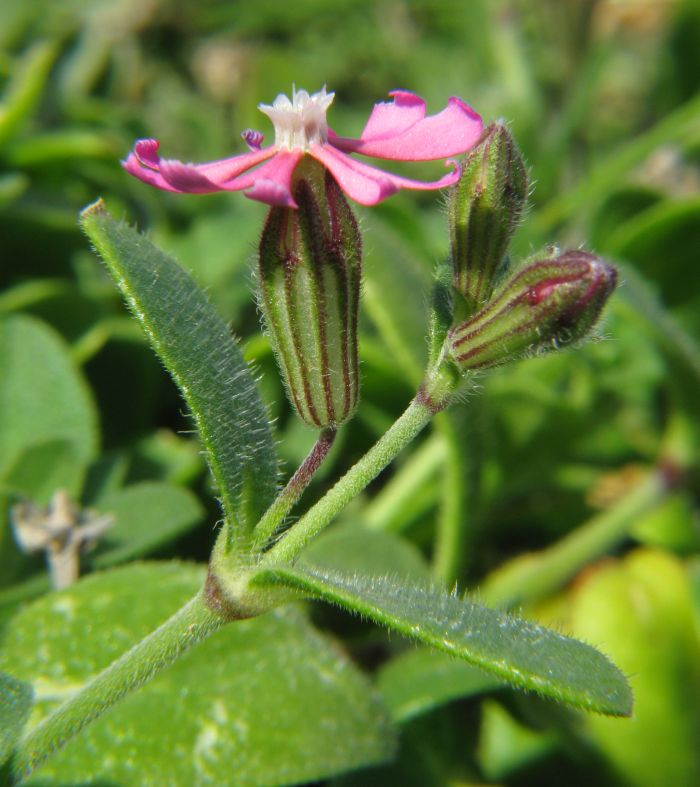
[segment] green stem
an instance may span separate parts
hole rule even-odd
[[[284,535],[282,539],[263,556],[261,565],[268,565],[290,562],[302,551],[309,541],[321,532],[347,504],[363,490],[420,432],[430,422],[434,412],[416,397],[401,416],[383,436],[332,488],[319,502],[315,505]]]
[[[205,604],[200,592],[157,629],[106,668],[38,725],[32,729],[20,743],[11,763],[11,776],[18,782],[27,777],[56,751],[130,692],[139,688],[163,669],[173,663],[188,649],[211,635],[225,623],[226,619],[215,614]]]
[[[337,432],[335,428],[328,427],[322,430],[317,441],[308,455],[284,488],[267,510],[256,526],[252,546],[254,552],[261,550],[274,535],[284,520],[309,484],[333,445]]]
[[[484,603],[490,606],[511,607],[526,602],[538,600],[562,586],[590,561],[599,557],[626,536],[639,518],[661,502],[665,497],[668,487],[661,473],[654,470],[611,508],[596,516],[550,547],[537,553],[523,555],[509,562],[489,576],[479,589],[480,596]]]

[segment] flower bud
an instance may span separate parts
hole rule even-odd
[[[448,352],[461,371],[493,367],[517,359],[557,349],[582,339],[592,329],[616,283],[616,270],[594,255],[583,251],[568,251],[556,256],[531,263],[512,276],[484,308],[467,321],[454,327],[448,335]]]
[[[298,209],[271,207],[260,241],[258,270],[261,308],[291,403],[305,423],[317,427],[336,426],[347,420],[355,410],[359,394],[357,331],[361,262],[361,238],[356,220],[340,188],[332,176],[311,159],[299,166],[293,190]]]
[[[523,159],[510,133],[503,124],[496,122],[487,128],[480,142],[467,155],[459,181],[450,191],[448,202],[448,217],[451,240],[451,254],[453,269],[453,286],[465,297],[471,309],[479,309],[490,296],[505,260],[508,244],[522,213],[528,190],[528,177]]]

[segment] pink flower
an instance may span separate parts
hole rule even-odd
[[[296,207],[292,194],[292,178],[296,167],[304,155],[311,155],[327,168],[349,197],[363,205],[374,205],[402,188],[419,189],[436,189],[453,185],[459,177],[459,166],[453,162],[453,171],[433,183],[404,178],[372,167],[347,155],[353,153],[397,161],[418,161],[443,159],[464,153],[477,142],[482,132],[482,121],[479,115],[460,99],[450,97],[447,107],[435,115],[425,117],[425,102],[414,94],[404,91],[392,91],[393,102],[376,104],[359,139],[340,138],[327,126],[326,113],[335,95],[324,88],[310,96],[305,90],[293,91],[292,101],[285,95],[279,94],[272,105],[259,105],[260,110],[272,120],[275,130],[275,144],[261,149],[262,133],[249,130],[242,134],[251,151],[231,158],[198,165],[160,158],[158,140],[140,139],[123,164],[126,170],[143,181],[164,190],[183,193],[205,193],[243,190],[247,197],[272,205]]]

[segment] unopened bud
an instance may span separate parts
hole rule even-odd
[[[510,133],[502,123],[490,124],[478,145],[471,150],[467,156],[460,179],[449,195],[448,208],[454,288],[465,297],[471,309],[479,309],[491,294],[505,259],[509,242],[522,213],[528,190],[528,175],[523,159]]]
[[[581,339],[591,331],[616,283],[616,270],[594,255],[583,251],[568,251],[557,256],[531,263],[511,277],[489,303],[469,320],[453,328],[448,335],[448,352],[461,371],[493,367],[513,360],[558,349]]]
[[[357,328],[361,267],[361,238],[355,217],[340,188],[331,175],[310,159],[298,168],[293,195],[299,209],[271,207],[261,238],[259,260],[260,305],[291,403],[304,422],[317,427],[337,426],[347,420],[355,410],[359,395]]]

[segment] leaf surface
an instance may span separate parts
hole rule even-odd
[[[0,671],[0,766],[4,763],[11,753],[20,735],[29,715],[31,709],[33,693],[30,685]]]
[[[302,564],[297,566],[280,566],[262,570],[253,581],[260,586],[288,586],[310,597],[336,604],[431,646],[459,657],[518,687],[580,708],[612,715],[630,715],[633,695],[621,671],[593,647],[526,620],[507,615],[429,586],[395,582],[390,578],[337,573]]]
[[[46,763],[27,784],[107,782],[117,785],[236,785],[242,787],[304,783],[355,768],[386,761],[394,752],[394,735],[387,715],[367,680],[331,640],[317,632],[298,609],[289,607],[261,617],[229,624],[95,722]],[[0,667],[33,684],[37,701],[29,723],[35,724],[62,700],[168,617],[202,585],[205,571],[199,566],[174,563],[138,563],[88,577],[65,591],[54,593],[25,607],[8,625],[0,654]]]
[[[247,531],[253,526],[272,500],[276,491],[277,467],[269,420],[257,390],[253,376],[228,328],[198,285],[176,262],[133,229],[114,220],[100,201],[85,210],[81,220],[82,227],[105,262],[131,309],[141,324],[153,348],[178,385],[196,421],[227,519]]]

